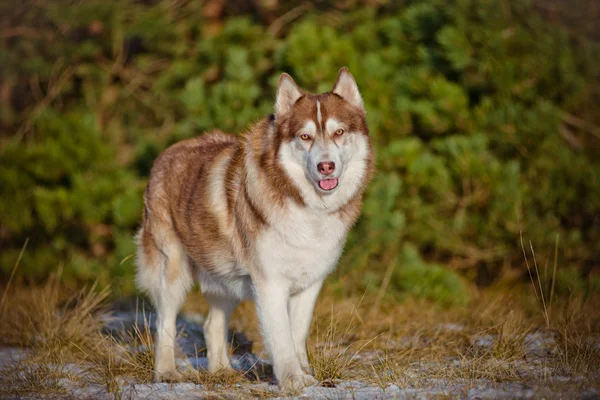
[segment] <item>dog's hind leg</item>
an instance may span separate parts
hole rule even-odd
[[[208,371],[213,373],[223,369],[231,369],[229,359],[227,338],[229,321],[231,314],[239,302],[236,298],[206,293],[204,295],[210,307],[208,317],[204,325],[204,332],[207,345],[208,361]]]
[[[138,254],[138,273],[137,278],[138,286],[148,292],[155,307],[157,314],[154,376],[156,381],[175,381],[181,379],[181,374],[176,370],[175,357],[176,317],[192,284],[192,279],[188,262],[187,255],[178,239],[170,232],[163,230],[159,236],[148,232],[146,224],[137,237],[139,241]]]

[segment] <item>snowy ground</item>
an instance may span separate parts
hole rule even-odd
[[[447,364],[418,362],[412,364],[402,372],[402,382],[378,384],[373,380],[366,379],[326,382],[318,386],[307,388],[293,396],[287,396],[279,391],[272,377],[268,361],[260,359],[252,354],[252,344],[241,334],[231,334],[235,350],[232,359],[233,368],[241,372],[249,372],[264,377],[259,381],[246,381],[242,383],[202,385],[188,382],[171,384],[165,383],[139,383],[133,377],[121,376],[116,378],[117,387],[110,388],[93,377],[93,369],[86,362],[68,363],[60,366],[22,363],[31,355],[28,350],[16,348],[0,348],[0,371],[21,368],[13,381],[5,382],[1,398],[14,398],[137,399],[178,399],[253,398],[360,399],[415,399],[448,398],[491,399],[568,398],[600,399],[598,394],[589,381],[581,377],[561,376],[549,371],[545,362],[546,357],[553,352],[554,338],[538,333],[533,333],[524,338],[528,356],[523,360],[512,361],[508,367],[514,369],[519,379],[504,381],[485,379],[439,378],[439,368],[451,368],[459,360],[448,358]],[[207,361],[204,352],[197,350],[205,348],[202,327],[203,316],[197,314],[189,314],[178,319],[180,356],[178,360],[180,366],[201,369],[206,367]],[[52,384],[52,390],[37,394],[34,390],[20,392],[11,391],[11,386],[17,387],[27,381],[28,374],[35,368],[60,369],[60,378]],[[105,331],[117,336],[130,329],[137,322],[143,326],[144,321],[140,312],[117,310],[114,320],[108,322]],[[471,338],[472,346],[484,349],[490,347],[496,339],[493,335],[479,335]],[[440,328],[460,331],[463,327],[457,324],[449,324]],[[362,352],[359,356],[367,360],[371,354]],[[433,368],[438,374],[429,374]]]

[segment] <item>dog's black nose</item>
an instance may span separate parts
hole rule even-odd
[[[335,168],[335,163],[331,161],[327,161],[325,162],[321,162],[317,164],[318,169],[321,174],[326,176],[329,175],[334,172]]]

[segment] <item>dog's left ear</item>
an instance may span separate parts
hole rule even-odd
[[[291,76],[286,73],[282,73],[279,80],[275,105],[275,116],[277,117],[283,115],[289,111],[290,111],[295,102],[304,94],[291,77]]]
[[[342,67],[339,72],[337,80],[332,91],[334,93],[340,96],[345,100],[351,104],[364,110],[364,104],[357,85],[355,79],[346,67]]]

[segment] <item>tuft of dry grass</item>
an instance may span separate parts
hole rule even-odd
[[[138,382],[145,383],[151,382],[153,378],[155,347],[154,338],[150,328],[149,316],[143,311],[143,326],[139,326],[137,319],[131,331],[125,331],[121,336],[121,340],[110,336],[110,341],[109,350],[112,350],[118,358],[119,362],[119,373],[128,375],[134,377]]]
[[[391,353],[387,351],[377,355],[375,359],[367,363],[366,368],[362,369],[361,379],[371,382],[383,389],[391,384],[395,384],[404,387],[408,385],[410,362],[404,357],[402,353]]]
[[[472,322],[475,324],[470,328],[471,333],[470,342],[470,347],[465,350],[459,350],[458,353],[461,357],[468,353],[479,356],[483,353],[487,353],[494,358],[499,360],[510,361],[519,360],[524,358],[526,353],[525,349],[526,339],[529,334],[533,331],[534,324],[524,316],[523,312],[509,299],[500,296],[488,303],[484,303],[480,310],[481,314],[478,320]],[[492,341],[491,345],[487,348],[476,345],[476,339],[482,337]]]
[[[23,360],[8,368],[0,370],[0,394],[3,395],[20,397],[29,395],[64,394],[65,390],[61,387],[60,383],[61,379],[77,380],[79,378],[66,370],[64,364],[58,363],[50,364],[42,362],[38,363],[31,360]]]
[[[50,393],[59,394],[65,392],[59,384],[62,379],[74,381],[78,380],[78,376],[64,368],[67,364],[76,365],[85,362],[87,349],[98,350],[98,355],[106,349],[99,349],[106,339],[102,334],[102,328],[108,317],[105,306],[105,301],[110,293],[109,288],[100,289],[95,285],[70,295],[64,293],[60,285],[60,271],[44,285],[28,287],[22,286],[14,287],[6,286],[0,308],[0,344],[7,346],[17,346],[31,349],[31,355],[7,368],[0,370],[0,377],[7,394],[18,396],[35,393]]]
[[[589,299],[572,298],[562,304],[559,310],[555,310],[556,317],[552,324],[553,331],[556,335],[557,346],[555,350],[559,368],[563,373],[568,375],[572,374],[576,375],[589,376],[600,381],[600,310],[590,304],[600,304],[600,295]]]
[[[600,358],[599,337],[590,336],[589,332],[580,332],[574,331],[567,326],[565,326],[559,331],[557,351],[558,362],[562,370],[569,374],[585,376],[586,375],[591,375],[596,379],[600,378]]]
[[[120,377],[127,377],[139,383],[151,383],[153,379],[154,353],[154,342],[147,316],[143,313],[144,324],[140,327],[136,320],[132,330],[125,330],[121,332],[118,338],[110,335],[102,335],[102,339],[90,350],[79,349],[84,356],[83,361],[90,365],[88,369],[92,382],[103,385],[107,391],[118,397],[122,391]]]
[[[209,390],[223,389],[227,389],[239,384],[248,383],[249,381],[244,374],[228,369],[224,369],[216,373],[209,373],[205,370],[197,370],[189,371],[187,374],[188,379],[197,384],[202,385]]]
[[[342,339],[343,335],[338,332],[336,325],[332,325],[322,337],[317,336],[315,340],[317,344],[308,347],[308,353],[309,362],[314,372],[314,377],[320,382],[340,380],[346,378],[349,373],[352,361],[351,344]]]
[[[555,292],[556,276],[558,265],[558,249],[559,237],[557,233],[555,244],[552,277],[549,283],[543,284],[534,249],[530,240],[529,244],[530,252],[532,257],[536,279],[533,277],[521,235],[521,245],[538,306],[545,320],[547,331],[553,333],[557,340],[555,363],[556,371],[573,376],[584,376],[597,381],[600,377],[600,310],[593,305],[600,304],[600,297],[598,293],[571,295],[565,299],[555,299]]]
[[[259,386],[255,388],[254,387],[250,388],[249,392],[248,393],[251,398],[256,399],[264,399],[276,397],[280,397],[280,392],[276,390],[269,390],[264,388],[264,387]]]
[[[361,318],[358,312],[362,298],[358,305],[351,304],[350,308],[335,309],[331,306],[327,326],[323,323],[328,320],[320,309],[316,314],[318,322],[314,324],[312,345],[308,344],[308,358],[315,378],[326,385],[339,380],[351,378],[353,367],[356,363],[360,352],[372,343],[374,338],[363,338],[359,339],[355,331],[360,326]]]
[[[3,322],[0,326],[0,343],[6,345],[15,345],[23,347],[29,347],[54,359],[59,359],[66,355],[73,354],[77,348],[92,347],[98,341],[105,316],[103,303],[110,293],[109,287],[99,290],[95,284],[90,289],[83,289],[66,299],[60,289],[60,274],[51,279],[43,287],[20,287],[15,289],[7,288],[6,300],[0,309],[0,318]]]
[[[468,381],[473,381],[481,379],[498,382],[519,380],[521,377],[518,370],[514,365],[503,360],[494,357],[492,353],[486,353],[481,355],[471,356],[465,355],[460,358],[459,362],[453,365],[450,368],[444,367],[437,372],[439,376],[448,379],[464,379]]]

